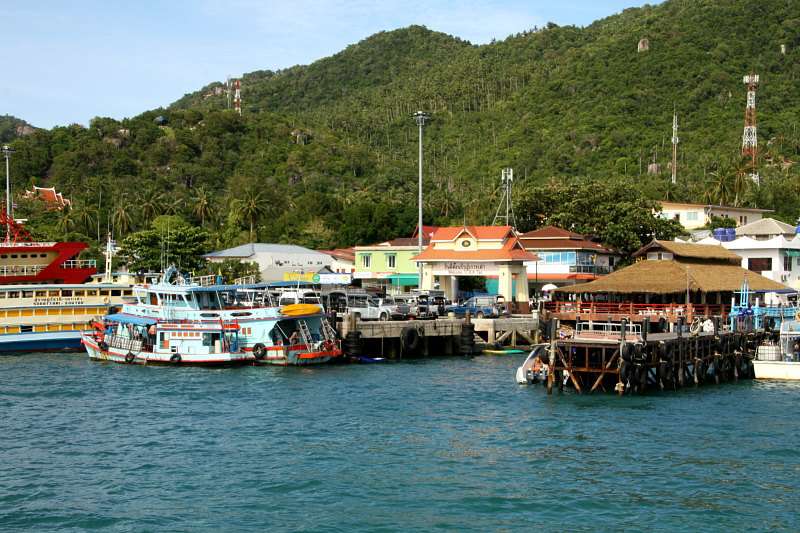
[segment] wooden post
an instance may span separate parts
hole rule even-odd
[[[558,319],[553,318],[550,323],[550,330],[549,334],[550,338],[549,363],[547,382],[547,394],[551,396],[554,380],[554,372],[556,357],[556,347],[558,326],[557,328]]]

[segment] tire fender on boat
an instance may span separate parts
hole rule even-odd
[[[402,335],[403,345],[409,352],[413,352],[418,348],[420,341],[420,334],[416,327],[410,326],[406,326],[402,331]]]
[[[126,363],[131,364],[133,363],[135,359],[135,355],[131,352],[130,351],[125,355],[125,359],[124,357]]]
[[[174,363],[180,363],[182,359],[180,354],[175,353],[170,357],[170,361]]]
[[[256,360],[261,360],[265,357],[266,353],[266,349],[265,347],[262,343],[258,343],[253,346],[253,354]]]

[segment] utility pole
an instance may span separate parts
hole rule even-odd
[[[413,116],[418,127],[418,137],[419,141],[418,152],[418,224],[417,228],[418,236],[418,253],[421,254],[423,250],[423,128],[426,121],[430,119],[430,115],[422,111],[417,111]],[[422,288],[422,263],[418,262],[418,269],[419,281],[418,279],[419,288]]]
[[[10,244],[11,238],[11,225],[13,220],[11,198],[10,169],[10,156],[16,151],[5,145],[1,148],[5,158],[6,166],[6,231],[5,242]]]

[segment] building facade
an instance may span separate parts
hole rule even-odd
[[[732,218],[736,223],[738,227],[761,219],[765,213],[771,212],[771,210],[704,204],[696,204],[669,202],[665,201],[661,203],[662,210],[659,214],[662,218],[675,220],[688,230],[695,230],[705,227],[711,220],[711,216]]]
[[[542,292],[543,287],[562,286],[591,281],[600,276],[610,273],[619,259],[619,255],[598,243],[594,242],[579,234],[553,226],[548,226],[520,235],[519,239],[525,249],[535,254],[540,259],[527,265],[529,284],[534,293]]]
[[[389,241],[367,246],[358,246],[354,247],[355,259],[353,278],[361,281],[362,287],[374,287],[384,290],[389,294],[398,294],[407,292],[419,285],[418,267],[412,260],[419,252],[417,238],[398,238]],[[429,239],[424,239],[423,243],[426,247]]]
[[[262,282],[283,281],[287,274],[300,273],[316,273],[321,271],[328,272],[333,258],[326,254],[295,245],[277,244],[251,243],[208,254],[203,257],[212,263],[220,263],[226,260],[234,260],[245,263],[253,262],[258,265]]]
[[[700,240],[697,244],[719,244],[741,257],[741,266],[749,271],[756,272],[767,278],[800,290],[800,239],[794,226],[769,218],[765,218],[740,227],[736,229],[736,239],[729,241],[718,241],[712,236]]]

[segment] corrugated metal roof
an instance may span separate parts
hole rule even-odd
[[[325,254],[303,247],[297,245],[285,244],[251,243],[203,255],[207,258],[229,257],[234,258],[247,258],[259,253],[292,254],[299,254],[316,255],[324,257],[330,257]]]

